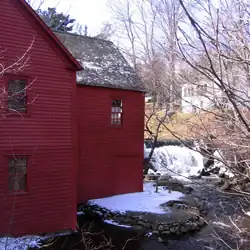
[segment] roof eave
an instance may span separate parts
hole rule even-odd
[[[123,86],[125,87],[118,86],[111,84],[103,84],[105,85],[99,84],[88,84],[83,81],[77,81],[77,84],[80,85],[92,87],[99,87],[113,89],[123,90],[139,92],[145,93],[147,92],[146,90],[142,88],[131,87]]]
[[[77,72],[78,71],[83,70],[83,68],[81,65],[73,56],[68,50],[56,36],[33,9],[25,0],[19,0],[20,2],[25,8],[35,19],[39,24],[45,31],[52,40],[57,44],[64,54],[67,59],[71,62]]]

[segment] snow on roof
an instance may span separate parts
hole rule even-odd
[[[55,31],[56,35],[83,67],[82,71],[77,72],[77,82],[80,84],[113,88],[123,89],[127,90],[144,91],[141,80],[140,79],[133,68],[129,64],[123,56],[119,50],[112,42],[96,38],[69,33]]]
[[[159,187],[158,193],[155,192],[155,188],[152,183],[144,183],[144,192],[132,193],[127,194],[119,195],[98,199],[90,200],[89,203],[91,204],[95,204],[115,212],[124,212],[128,211],[135,212],[144,212],[148,213],[163,214],[167,212],[159,205],[167,202],[171,200],[175,200],[179,199],[185,195],[179,192],[173,191],[169,194],[168,190],[164,190],[163,187]]]

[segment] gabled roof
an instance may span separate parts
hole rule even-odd
[[[81,64],[85,70],[77,72],[77,80],[78,84],[82,84],[87,85],[121,89],[139,91],[145,92],[142,83],[140,79],[133,68],[129,64],[123,56],[119,50],[112,42],[96,38],[74,34],[62,32],[55,31],[55,33],[58,37],[69,50],[73,55]]]
[[[62,52],[62,53],[69,61],[74,67],[77,70],[82,70],[82,66],[81,65],[71,54],[68,50],[61,42],[57,37],[51,30],[44,22],[39,16],[25,0],[17,0],[25,9],[40,26],[45,32],[55,43]]]

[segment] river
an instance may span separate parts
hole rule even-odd
[[[157,238],[149,237],[143,235],[136,231],[129,228],[119,227],[104,223],[100,219],[89,220],[90,218],[79,217],[79,226],[85,229],[82,231],[91,231],[92,233],[84,236],[81,232],[71,235],[58,237],[57,239],[53,239],[48,245],[40,249],[87,249],[85,250],[96,249],[141,250],[195,250],[223,250],[230,249],[229,245],[232,249],[236,249],[236,243],[239,242],[237,238],[230,219],[238,217],[248,219],[242,212],[242,207],[247,207],[247,204],[244,204],[244,199],[237,196],[221,193],[215,186],[215,180],[201,179],[203,180],[195,180],[196,183],[193,186],[194,190],[192,194],[197,197],[206,202],[208,209],[208,215],[204,218],[208,221],[209,225],[204,227],[202,230],[192,235],[188,235],[169,238],[163,243],[159,242]],[[83,237],[85,240],[85,244],[88,243],[88,248],[84,247]],[[245,250],[250,249],[248,246],[240,248]],[[99,248],[93,248],[94,245]]]

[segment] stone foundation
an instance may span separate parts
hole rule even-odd
[[[123,225],[131,226],[132,229],[139,230],[140,232],[147,233],[151,232],[155,236],[165,237],[171,235],[179,235],[198,230],[205,225],[204,221],[198,214],[188,211],[179,209],[172,208],[170,213],[162,214],[150,214],[137,212],[117,213],[112,212],[104,208],[100,207],[96,205],[85,205],[81,209],[86,215],[91,217],[96,218],[103,220],[112,220],[117,223]]]

